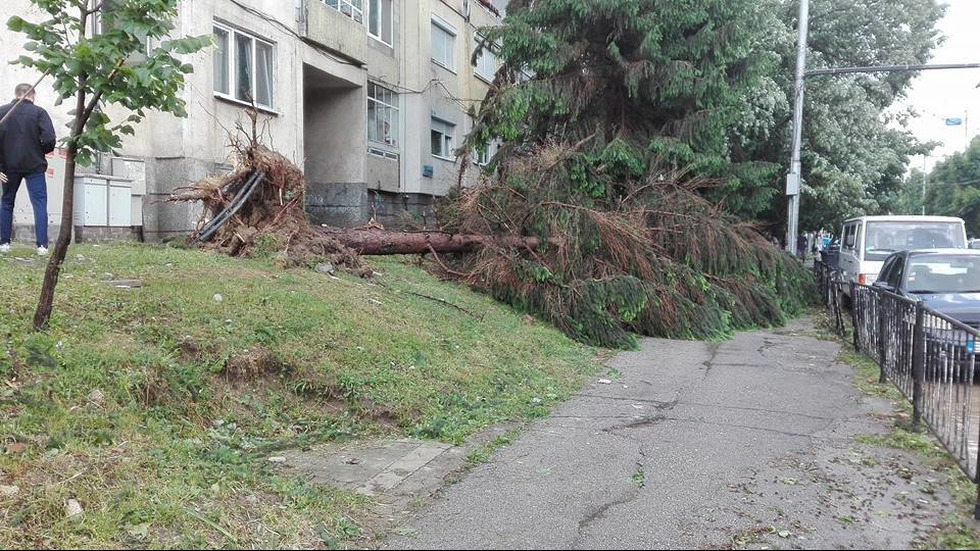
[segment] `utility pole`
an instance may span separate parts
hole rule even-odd
[[[927,156],[923,153],[923,165],[922,188],[922,215],[926,215],[926,187],[927,175],[926,168]]]
[[[789,198],[786,241],[786,250],[792,254],[796,254],[796,245],[798,233],[801,179],[801,144],[803,117],[804,79],[810,77],[862,73],[916,72],[921,71],[959,69],[980,69],[980,63],[926,64],[843,67],[806,70],[809,0],[800,0],[798,31],[798,50],[796,71],[794,85],[794,107],[792,152],[790,169],[786,183],[786,194]],[[923,213],[925,213],[925,191],[926,179],[924,166],[923,185]],[[969,139],[968,120],[966,112],[964,119],[967,140]],[[980,519],[980,504],[978,506],[978,519]]]
[[[790,171],[787,177],[786,188],[786,193],[789,198],[789,208],[787,225],[786,250],[792,254],[796,254],[799,217],[801,178],[801,150],[804,94],[804,80],[806,65],[808,25],[809,0],[800,0],[798,27],[798,51],[794,87],[794,109],[792,151]]]

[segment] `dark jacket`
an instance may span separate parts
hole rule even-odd
[[[55,149],[56,138],[52,122],[46,111],[28,101],[23,101],[0,127],[0,172],[26,174],[47,171],[46,155]],[[0,119],[17,103],[15,101],[0,107]]]

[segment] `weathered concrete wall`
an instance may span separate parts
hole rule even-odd
[[[364,87],[352,88],[324,88],[307,91],[305,99],[306,104],[305,115],[307,126],[305,131],[306,157],[305,169],[308,181],[325,183],[342,182],[365,183],[366,132],[366,92]]]
[[[366,60],[365,53],[367,46],[366,21],[366,13],[364,19],[364,23],[358,23],[349,17],[326,5],[320,0],[303,0],[303,9],[305,10],[306,24],[304,36],[328,48],[362,63]]]
[[[308,182],[306,202],[308,215],[314,224],[324,224],[340,227],[354,227],[362,225],[368,218],[368,198],[366,186],[362,183],[312,183]]]
[[[400,189],[399,182],[399,160],[381,157],[374,155],[368,155],[366,161],[366,178],[367,188],[397,193]]]

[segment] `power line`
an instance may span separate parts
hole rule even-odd
[[[957,64],[936,64],[902,65],[870,66],[851,67],[816,69],[809,70],[804,72],[804,77],[858,73],[897,72],[909,72],[931,70],[958,69],[980,69],[980,63],[961,63]]]

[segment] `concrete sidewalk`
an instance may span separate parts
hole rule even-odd
[[[868,414],[891,411],[891,404],[876,402],[854,390],[852,368],[836,364],[838,344],[813,338],[808,322],[796,322],[781,330],[743,333],[722,344],[645,339],[639,351],[619,354],[610,364],[612,383],[594,383],[546,419],[533,423],[519,439],[444,493],[410,525],[409,536],[391,536],[389,549],[548,548],[907,548],[925,535],[950,508],[948,494],[938,476],[903,452],[856,443],[856,435],[884,433],[884,423]]]

